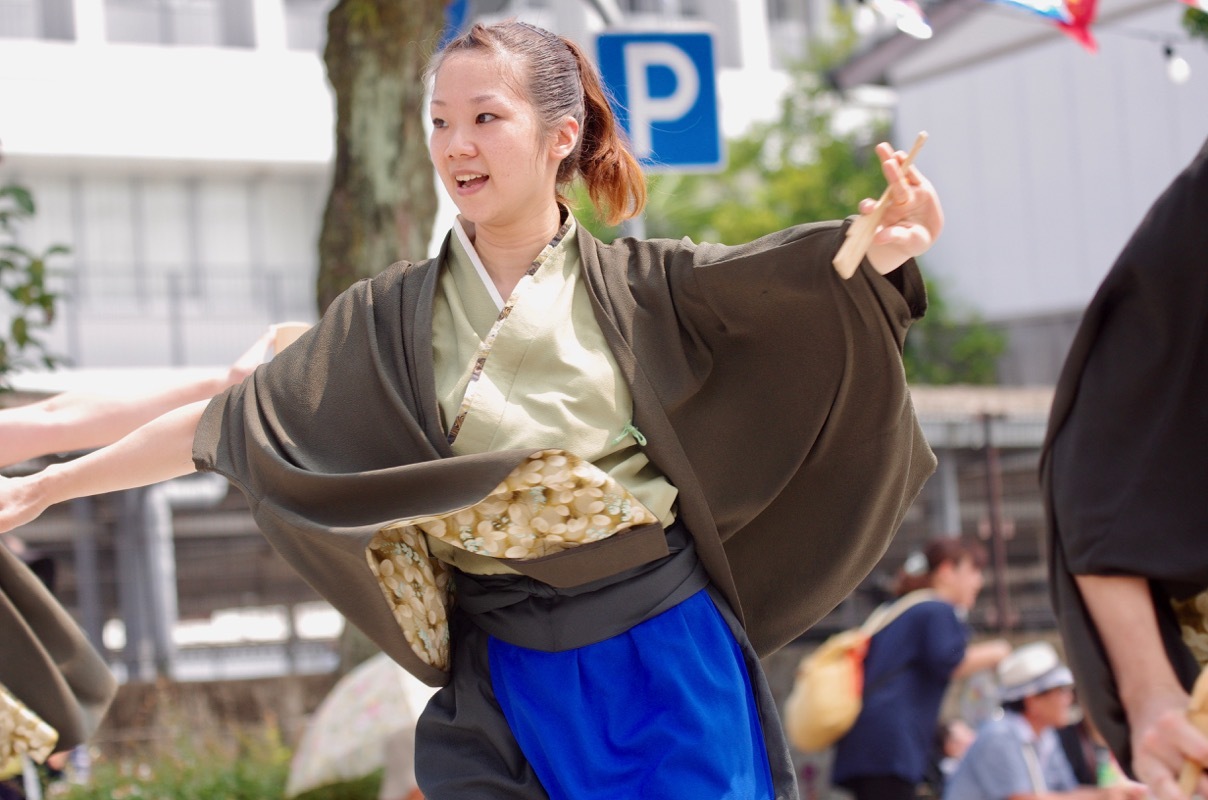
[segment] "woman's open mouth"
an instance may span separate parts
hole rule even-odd
[[[470,174],[455,176],[455,180],[459,189],[468,189],[482,185],[488,180],[488,176],[484,174],[479,174]]]

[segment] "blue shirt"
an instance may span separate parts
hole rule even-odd
[[[942,800],[1003,800],[1013,795],[1052,791],[1067,791],[1077,788],[1078,784],[1054,729],[1045,729],[1038,735],[1020,714],[1006,712],[1002,717],[991,720],[982,725],[973,744],[966,753],[946,787]],[[1045,786],[1036,787],[1025,754],[1025,748],[1034,748],[1037,764]]]
[[[872,637],[865,662],[865,690],[862,710],[851,730],[837,743],[832,768],[832,782],[842,784],[853,778],[894,776],[916,784],[923,779],[931,754],[940,707],[954,669],[964,658],[969,633],[951,603],[937,600],[918,603]]]

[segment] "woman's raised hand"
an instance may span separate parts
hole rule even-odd
[[[867,252],[867,258],[880,273],[884,274],[892,271],[909,259],[925,253],[939,236],[943,226],[943,214],[938,195],[933,187],[914,164],[903,168],[908,153],[896,151],[887,143],[877,145],[876,151],[882,162],[882,171],[888,183],[888,202],[880,225]],[[860,204],[860,213],[870,214],[876,203],[874,199],[865,199]]]

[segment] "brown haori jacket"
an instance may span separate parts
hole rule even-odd
[[[582,266],[597,318],[634,400],[634,424],[646,437],[645,453],[679,490],[678,509],[711,580],[735,608],[759,654],[773,652],[826,615],[876,564],[935,463],[916,420],[900,358],[907,327],[926,309],[925,288],[914,261],[883,277],[866,262],[845,282],[830,265],[848,222],[801,225],[740,246],[623,238],[606,245],[578,227]],[[197,431],[193,456],[198,467],[223,473],[246,493],[258,525],[276,548],[314,587],[396,661],[430,685],[442,685],[448,675],[422,660],[408,646],[366,562],[365,548],[377,531],[394,521],[466,507],[487,496],[532,450],[454,456],[446,441],[434,390],[431,312],[443,252],[433,260],[397,264],[341,294],[316,326],[243,383],[212,400]],[[509,561],[520,572],[558,585],[576,585],[656,559],[668,551],[662,537],[644,528],[530,562]]]

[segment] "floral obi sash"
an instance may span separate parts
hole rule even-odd
[[[0,684],[0,768],[6,765],[14,758],[24,755],[39,763],[43,762],[51,753],[58,740],[58,732],[11,694],[4,686]]]
[[[633,564],[654,559],[667,553],[662,527],[657,518],[617,481],[590,463],[560,449],[534,452],[510,473],[490,494],[473,505],[440,514],[400,520],[378,532],[365,550],[369,565],[410,647],[425,663],[442,670],[449,670],[449,613],[452,607],[451,568],[430,554],[426,537],[434,537],[451,546],[500,560],[520,573],[563,589],[612,575]]]

